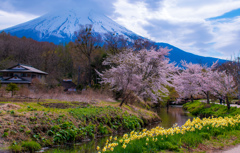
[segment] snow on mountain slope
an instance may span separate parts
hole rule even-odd
[[[53,42],[57,44],[62,42],[64,43],[72,40],[75,31],[77,31],[80,29],[80,25],[84,25],[89,24],[93,25],[93,31],[103,34],[109,32],[115,33],[121,35],[123,35],[129,38],[137,36],[136,34],[132,32],[121,26],[106,16],[98,12],[92,10],[80,9],[70,9],[64,10],[49,13],[45,15],[35,19],[15,26],[4,30],[5,32],[9,32],[13,35],[20,37],[24,36],[32,38],[39,41],[48,41]]]
[[[74,32],[80,30],[80,25],[84,25],[89,24],[93,25],[93,31],[100,33],[104,38],[104,34],[110,32],[115,33],[119,35],[123,35],[131,41],[139,37],[139,36],[123,27],[118,24],[106,16],[101,14],[101,12],[85,9],[67,9],[65,10],[61,10],[56,12],[52,12],[40,17],[30,21],[15,26],[4,30],[5,32],[9,33],[14,36],[31,38],[38,41],[45,41],[52,42],[56,44],[62,43],[64,44],[70,41],[74,41]],[[167,47],[172,49],[169,57],[172,62],[174,61],[179,65],[181,60],[185,60],[188,62],[199,63],[203,64],[207,63],[210,65],[217,60],[216,58],[204,57],[195,55],[184,51],[178,48],[166,43],[156,43],[157,46]],[[224,60],[219,60],[220,63],[224,62]]]

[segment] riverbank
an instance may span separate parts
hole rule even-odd
[[[229,117],[207,118],[202,119],[198,118],[194,118],[193,121],[188,120],[182,127],[175,126],[169,129],[165,129],[161,127],[157,127],[150,130],[145,130],[138,132],[133,131],[129,134],[125,134],[123,137],[118,140],[110,137],[106,142],[104,146],[101,146],[101,152],[111,152],[114,150],[115,153],[120,153],[125,152],[129,153],[154,152],[164,151],[185,152],[195,152],[216,151],[224,148],[224,146],[232,145],[240,143],[240,138],[236,136],[240,135],[240,114],[233,117]]]
[[[183,105],[183,108],[191,113],[192,115],[202,117],[200,118],[213,116],[216,117],[223,116],[221,117],[228,116],[233,116],[239,114],[240,114],[240,108],[234,107],[230,107],[230,110],[227,109],[227,106],[218,104],[214,104],[214,103],[209,104],[202,102],[199,101],[201,100],[195,100],[194,102],[190,102]]]
[[[130,105],[124,105],[120,108],[118,102],[106,102],[102,101],[89,103],[79,102],[70,102],[54,100],[46,100],[43,102],[17,102],[13,103],[3,102],[0,103],[0,115],[1,119],[0,124],[0,145],[1,149],[7,149],[9,145],[11,149],[16,151],[25,150],[37,150],[42,147],[55,145],[58,144],[69,144],[95,138],[101,136],[140,128],[152,122],[161,121],[157,114],[142,108]]]
[[[219,105],[215,104],[208,104],[197,101],[185,104],[183,107],[193,114],[203,118],[201,119],[197,117],[193,119],[193,121],[188,120],[182,127],[175,126],[166,129],[161,127],[157,127],[150,130],[146,130],[139,132],[134,131],[129,134],[127,134],[118,140],[114,141],[110,138],[106,141],[105,145],[101,146],[100,152],[112,152],[113,149],[115,153],[129,152],[127,153],[140,152],[159,152],[163,151],[178,152],[220,152],[228,150],[234,146],[240,143],[240,120],[239,109],[234,107],[229,110],[228,111],[226,106]]]

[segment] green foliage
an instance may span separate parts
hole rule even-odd
[[[3,137],[8,137],[9,133],[8,132],[4,132],[2,136]]]
[[[91,107],[83,108],[71,109],[69,112],[72,116],[85,122],[92,123],[100,122],[102,125],[107,124],[112,128],[117,130],[120,127],[122,127],[128,130],[132,130],[137,128],[141,128],[142,124],[143,126],[143,121],[139,118],[133,115],[128,114],[127,112],[123,112],[122,109],[109,106],[105,107]],[[106,133],[106,129],[100,125],[100,127],[98,127],[101,131],[101,132],[105,131]],[[112,117],[116,116],[115,117],[115,118]]]
[[[187,110],[192,114],[196,116],[199,115],[202,117],[208,117],[212,116],[217,117],[222,116],[222,117],[231,115],[232,116],[239,114],[240,114],[240,108],[232,107],[231,107],[229,111],[226,106],[217,104],[209,104],[203,103],[199,101],[193,101],[195,102],[190,102],[183,105],[183,108]]]
[[[10,92],[11,90],[12,93],[12,97],[14,94],[14,92],[19,90],[19,86],[18,88],[17,84],[11,83],[7,85],[6,90],[6,91]]]
[[[9,128],[7,128],[3,130],[5,131],[3,132],[8,132],[9,130]]]
[[[197,116],[200,112],[200,111],[204,109],[206,104],[198,101],[193,101],[195,102],[189,102],[183,105],[183,108],[187,110],[192,114]]]
[[[12,109],[10,112],[11,115],[14,115],[15,113],[14,109],[13,111]]]
[[[30,106],[27,106],[27,110],[30,111],[36,111],[37,109]]]
[[[23,146],[24,150],[28,151],[33,152],[37,151],[41,149],[41,145],[38,143],[34,141],[23,141],[22,144],[22,148]]]
[[[13,152],[21,152],[22,150],[22,146],[18,144],[15,142],[14,142],[9,146],[9,150],[11,150]]]
[[[20,127],[19,132],[24,132],[24,130],[25,129],[21,128]]]
[[[101,123],[100,124],[98,127],[98,132],[101,134],[108,134],[108,132],[109,132],[107,127]]]
[[[187,133],[182,137],[181,141],[185,143],[188,147],[197,147],[197,145],[203,141],[203,138],[197,133]]]
[[[211,136],[210,134],[205,132],[201,132],[199,135],[204,139],[205,139],[209,140]]]
[[[211,135],[216,136],[220,135],[224,133],[223,130],[217,128],[213,128],[211,131]]]
[[[59,125],[54,125],[48,132],[47,130],[47,134],[50,136],[53,136],[53,141],[58,144],[61,144],[67,142],[74,142],[77,134],[78,134],[79,130],[80,129],[78,129],[74,126],[72,122],[66,122],[62,123],[62,124],[58,126]]]
[[[29,134],[31,133],[31,130],[28,130],[24,133]]]
[[[164,142],[158,141],[156,144],[156,148],[159,150],[166,150],[175,151],[179,151],[179,147],[177,145],[173,145],[172,143],[168,141]]]
[[[135,116],[124,115],[123,118],[123,126],[127,129],[133,130],[137,128],[141,128],[141,123],[143,126],[143,121],[137,117]]]

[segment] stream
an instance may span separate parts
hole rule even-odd
[[[145,127],[149,129],[156,127],[157,126],[161,126],[165,128],[169,128],[173,126],[176,122],[178,125],[178,126],[182,126],[188,119],[192,119],[193,117],[190,116],[188,112],[184,111],[181,106],[170,106],[168,112],[166,108],[156,108],[155,110],[162,120],[162,122],[153,124],[148,126],[149,127]],[[96,152],[96,147],[99,146],[103,146],[108,138],[110,137],[108,136],[104,137],[103,137],[91,140],[91,141],[79,143],[74,145],[75,146],[63,146],[58,148],[54,148],[48,149],[44,152],[48,153],[57,153],[61,152],[72,153],[92,153]],[[123,135],[121,134],[120,133],[118,137],[120,137]]]

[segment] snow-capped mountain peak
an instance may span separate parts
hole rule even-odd
[[[120,35],[124,35],[127,37],[136,36],[136,34],[132,32],[121,26],[106,16],[94,10],[90,9],[89,10],[83,9],[68,9],[66,10],[60,10],[49,13],[42,16],[33,20],[15,26],[4,30],[5,31],[10,33],[19,37],[24,37],[22,36],[30,37],[39,41],[48,41],[56,43],[67,42],[71,40],[74,35],[74,32],[80,30],[80,25],[84,25],[89,24],[93,25],[93,31],[104,34],[110,32],[115,33]]]
[[[38,41],[45,41],[52,42],[56,44],[62,43],[64,44],[75,40],[74,32],[80,30],[80,25],[84,25],[88,24],[92,25],[92,31],[100,33],[104,38],[104,34],[109,32],[114,33],[118,35],[122,35],[130,41],[134,40],[139,37],[139,36],[129,30],[118,24],[106,16],[102,14],[99,11],[86,8],[82,9],[83,8],[69,8],[71,9],[60,10],[52,12],[35,19],[15,26],[4,30],[6,32],[12,35],[20,37],[26,36],[25,37],[34,39]],[[185,52],[182,50],[166,43],[156,43],[157,46],[166,47],[172,49],[169,57],[171,61],[174,61],[179,64],[181,60],[185,60],[188,62],[197,63],[201,62],[202,63],[210,63],[214,62],[218,59],[213,58],[205,57],[198,56],[190,53]],[[218,61],[221,62],[221,60]]]

